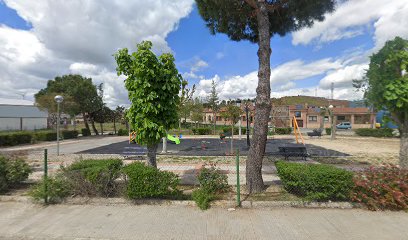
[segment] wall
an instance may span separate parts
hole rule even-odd
[[[47,128],[47,118],[0,118],[0,131],[13,130],[29,130],[43,129]],[[22,125],[22,129],[21,128],[21,123]]]

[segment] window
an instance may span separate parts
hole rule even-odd
[[[246,116],[242,116],[242,121],[246,121]]]
[[[324,116],[324,122],[329,122],[329,116]]]
[[[309,116],[309,122],[317,122],[317,116]]]
[[[337,116],[337,120],[342,121],[346,120],[346,117],[344,116]]]
[[[301,112],[300,111],[296,111],[295,113],[295,117],[298,118],[302,117],[301,116]]]
[[[216,121],[222,121],[222,118],[220,116],[216,116]]]

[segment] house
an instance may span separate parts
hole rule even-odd
[[[11,130],[28,130],[43,129],[47,128],[48,112],[41,110],[35,106],[33,102],[25,100],[11,99],[4,99],[0,98],[0,131]]]

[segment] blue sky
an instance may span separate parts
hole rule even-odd
[[[257,54],[257,45],[247,41],[233,42],[224,34],[211,35],[199,15],[193,0],[182,0],[171,2],[165,0],[149,1],[135,0],[130,3],[123,1],[96,0],[84,2],[79,0],[64,2],[48,0],[31,1],[17,0],[0,0],[0,79],[4,86],[0,93],[0,98],[19,98],[23,95],[32,100],[33,94],[46,85],[46,81],[62,74],[77,73],[93,78],[95,83],[105,83],[105,100],[111,106],[127,103],[127,93],[123,86],[123,77],[116,77],[115,64],[112,55],[118,48],[129,47],[132,51],[137,43],[146,39],[151,40],[157,53],[172,51],[175,56],[178,69],[189,82],[197,87],[196,96],[205,98],[209,91],[211,80],[217,81],[220,97],[225,99],[254,97],[256,93],[258,61]],[[408,30],[405,26],[408,21],[408,6],[402,0],[356,0],[338,4],[337,9],[333,14],[327,15],[325,21],[317,23],[311,28],[288,34],[284,37],[276,36],[272,37],[271,75],[272,97],[303,94],[314,96],[329,97],[331,82],[335,84],[335,97],[345,99],[361,99],[361,93],[356,93],[351,84],[352,79],[362,77],[369,61],[369,56],[381,48],[386,41],[397,36],[408,37]]]

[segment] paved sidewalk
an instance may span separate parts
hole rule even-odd
[[[12,202],[1,202],[0,207],[0,239],[247,239],[300,240],[304,239],[317,240],[321,239],[374,240],[401,240],[408,239],[408,214],[401,212],[372,212],[361,210],[311,209],[278,208],[268,209],[240,209],[230,212],[222,208],[214,208],[203,212],[194,207],[179,206],[141,205],[102,206],[82,205],[60,205],[45,207],[37,205]]]

